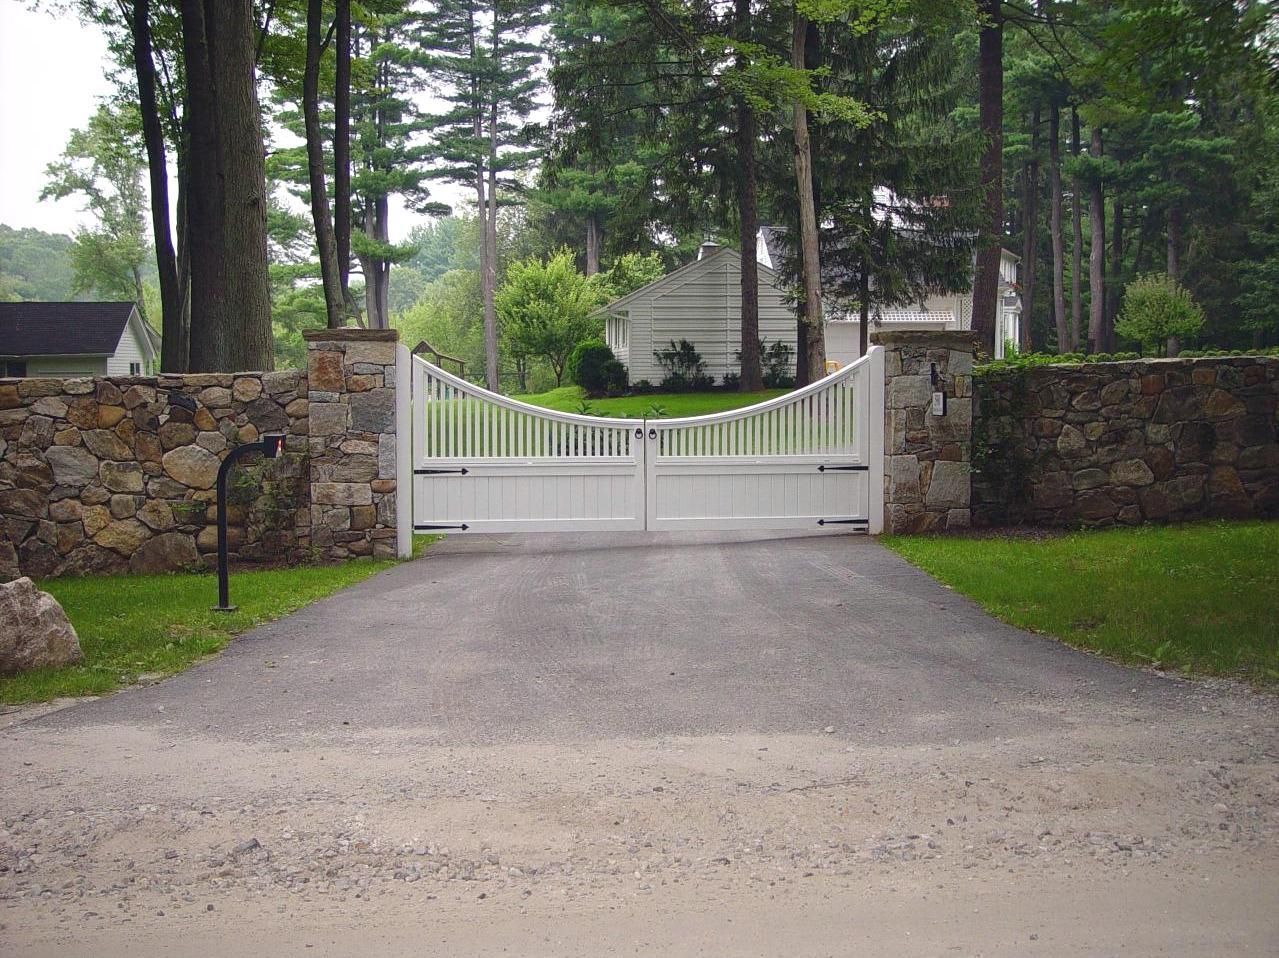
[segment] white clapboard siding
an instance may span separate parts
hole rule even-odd
[[[132,374],[143,375],[149,373],[149,361],[154,352],[140,340],[144,334],[140,327],[141,319],[135,311],[125,324],[120,340],[113,355],[107,358],[106,371],[107,376],[128,376]],[[131,365],[136,365],[136,373],[131,373]]]
[[[740,316],[741,297],[740,258],[735,250],[720,248],[656,282],[621,299],[606,314],[617,319],[616,323],[605,322],[606,340],[627,367],[631,383],[647,380],[656,386],[666,374],[654,357],[654,352],[669,348],[669,343],[687,339],[702,356],[707,374],[720,381],[727,374],[741,371],[736,355],[741,349]],[[759,296],[760,336],[767,345],[777,341],[786,342],[793,350],[796,342],[795,310],[775,273],[762,264],[759,268]]]
[[[26,374],[28,378],[67,378],[101,376],[108,375],[108,361],[106,357],[96,356],[71,356],[67,357],[33,357],[26,361],[27,367]]]

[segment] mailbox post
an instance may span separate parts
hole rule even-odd
[[[232,449],[221,462],[217,478],[218,578],[219,597],[217,605],[213,607],[213,611],[226,612],[235,611],[237,607],[229,604],[228,559],[226,503],[226,485],[230,470],[237,460],[252,452],[260,452],[267,458],[277,458],[284,450],[285,436],[281,434],[265,434],[259,441],[238,446]]]

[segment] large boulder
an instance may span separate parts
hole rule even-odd
[[[23,577],[0,585],[0,674],[6,675],[38,668],[62,666],[79,662],[82,656],[77,635],[59,603],[50,595],[39,590],[30,578]]]

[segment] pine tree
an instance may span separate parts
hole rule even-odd
[[[397,196],[409,209],[419,213],[444,213],[448,209],[430,201],[425,165],[432,152],[420,137],[431,125],[414,96],[425,84],[429,59],[424,50],[432,18],[396,2],[380,12],[369,10],[352,25],[352,112],[353,130],[352,220],[359,231],[352,234],[352,248],[364,274],[366,323],[371,328],[389,327],[389,282],[391,267],[413,255],[412,246],[390,242],[390,196]]]
[[[520,187],[516,177],[530,166],[538,152],[527,145],[528,118],[533,111],[538,83],[536,71],[543,57],[533,35],[543,22],[542,5],[523,0],[443,0],[437,6],[429,35],[423,35],[436,88],[451,109],[431,119],[432,149],[437,162],[431,175],[474,188],[481,227],[480,262],[484,320],[486,386],[495,391],[499,386],[498,349],[498,320],[494,298],[497,284],[498,209]]]

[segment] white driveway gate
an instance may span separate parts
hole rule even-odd
[[[412,358],[412,513],[415,530],[461,532],[586,531],[680,529],[808,528],[816,531],[881,531],[883,522],[883,351],[876,346],[863,359],[809,386],[757,405],[714,415],[677,419],[618,419],[560,413],[518,402],[467,383],[418,357]]]

